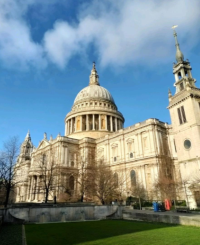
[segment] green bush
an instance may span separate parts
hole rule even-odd
[[[145,201],[145,199],[142,203],[142,206],[145,207],[152,207],[153,203],[152,201]]]
[[[186,206],[186,201],[184,200],[177,200],[176,203],[177,206],[182,206],[186,207],[187,205]]]

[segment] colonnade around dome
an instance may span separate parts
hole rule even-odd
[[[104,131],[115,132],[123,128],[123,123],[121,119],[115,116],[108,115],[102,114],[87,114],[85,115],[79,115],[71,118],[66,121],[66,125],[65,134],[66,136],[77,132],[88,131]]]

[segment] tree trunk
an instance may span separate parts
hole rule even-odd
[[[45,198],[45,203],[47,203],[48,199],[49,191],[50,190],[46,189]]]
[[[174,207],[176,210],[176,200],[174,198]]]
[[[139,201],[140,211],[142,209],[141,205],[141,201],[139,196]]]
[[[102,205],[106,204],[105,203],[104,199],[101,199],[101,200]]]
[[[6,208],[8,204],[10,192],[11,187],[10,189],[10,183],[6,189],[6,197],[4,207]]]
[[[81,198],[81,202],[83,202],[84,198],[84,193],[82,193]]]

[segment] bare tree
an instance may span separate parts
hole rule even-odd
[[[162,200],[167,199],[172,200],[176,200],[177,196],[177,191],[176,191],[178,187],[178,183],[177,183],[172,179],[168,178],[164,176],[163,175],[161,179],[161,176],[155,184],[154,189],[154,191],[157,193],[159,193]]]
[[[132,186],[131,194],[132,192],[133,197],[134,197],[138,198],[139,202],[140,210],[142,209],[141,200],[141,199],[145,198],[146,194],[146,191],[142,183],[143,182],[138,182],[138,180],[134,186]]]
[[[57,188],[58,189],[59,188],[59,184],[60,170],[59,164],[57,164],[57,158],[54,149],[49,149],[49,151],[41,155],[41,154],[36,157],[36,169],[35,169],[39,177],[39,182],[37,186],[33,189],[34,194],[44,194],[45,203],[47,203],[49,199],[50,194],[51,195],[53,196]]]
[[[80,194],[80,201],[83,202],[85,198],[87,200],[92,200],[92,194],[93,186],[95,182],[96,176],[96,167],[95,154],[93,151],[89,151],[88,155],[84,158],[80,156],[78,158],[78,166],[76,174],[75,172],[76,179],[78,186],[78,191]]]
[[[21,181],[17,178],[17,174],[15,170],[15,165],[19,151],[19,143],[18,139],[15,135],[14,137],[11,137],[8,141],[4,143],[4,147],[3,150],[0,154],[0,178],[1,192],[4,191],[5,193],[5,201],[4,206],[7,207],[9,200],[11,192],[13,192],[15,188],[15,186]]]
[[[97,197],[100,202],[104,205],[107,202],[109,202],[119,197],[119,191],[118,186],[119,184],[118,179],[111,169],[109,165],[106,165],[103,161],[96,166],[95,173],[95,180],[92,187],[93,195]]]
[[[116,199],[121,203],[125,200],[127,199],[127,187],[128,189],[131,183],[130,173],[130,169],[120,169],[120,171],[115,171],[113,176],[116,184],[116,188],[115,193],[117,194]]]
[[[158,197],[159,195],[162,200],[166,199],[175,200],[176,200],[178,195],[178,191],[179,183],[176,179],[175,177],[173,161],[170,155],[169,150],[167,144],[164,144],[163,154],[159,159],[159,169],[158,178],[154,186],[154,190]]]

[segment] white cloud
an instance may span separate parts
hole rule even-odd
[[[149,65],[154,61],[167,61],[173,48],[175,55],[174,45],[171,44],[174,42],[170,28],[172,25],[177,24],[180,26],[179,31],[180,35],[185,38],[188,43],[190,43],[190,48],[194,45],[194,40],[199,41],[199,39],[191,39],[194,37],[199,25],[200,15],[199,17],[200,4],[198,0],[170,0],[166,1],[148,0],[139,1],[125,0],[118,0],[117,2],[112,0],[99,1],[95,0],[92,4],[84,6],[79,16],[79,23],[76,27],[64,22],[56,23],[53,30],[49,31],[45,34],[44,43],[47,52],[52,62],[64,67],[71,57],[75,54],[79,53],[85,49],[93,42],[96,48],[102,66],[113,65],[125,65],[130,62],[139,63],[146,61]]]
[[[29,27],[24,18],[24,14],[25,14],[27,10],[29,5],[34,0],[1,0],[0,3],[0,58],[3,64],[9,67],[14,67],[18,69],[25,68],[25,69],[31,66],[41,67],[45,67],[47,63],[43,56],[43,50],[42,46],[36,43],[32,40]]]
[[[88,48],[93,43],[99,60],[102,66],[122,66],[131,63],[135,63],[139,64],[145,62],[150,65],[154,62],[165,62],[172,59],[171,53],[175,51],[174,42],[170,28],[174,24],[179,24],[178,34],[188,45],[187,49],[192,48],[199,40],[196,35],[199,27],[200,15],[199,16],[200,4],[199,0],[145,0],[141,1],[125,0],[93,0],[80,6],[78,16],[79,21],[76,25],[65,21],[57,21],[52,30],[46,30],[43,41],[39,44],[34,42],[31,37],[30,28],[24,17],[29,7],[33,4],[41,4],[39,0],[0,0],[0,57],[3,62],[8,65],[18,64],[18,66],[25,67],[31,65],[38,67],[45,67],[48,62],[52,62],[61,68],[65,67],[71,58],[75,55],[86,55]],[[42,5],[47,6],[61,1],[57,0],[43,0]]]

